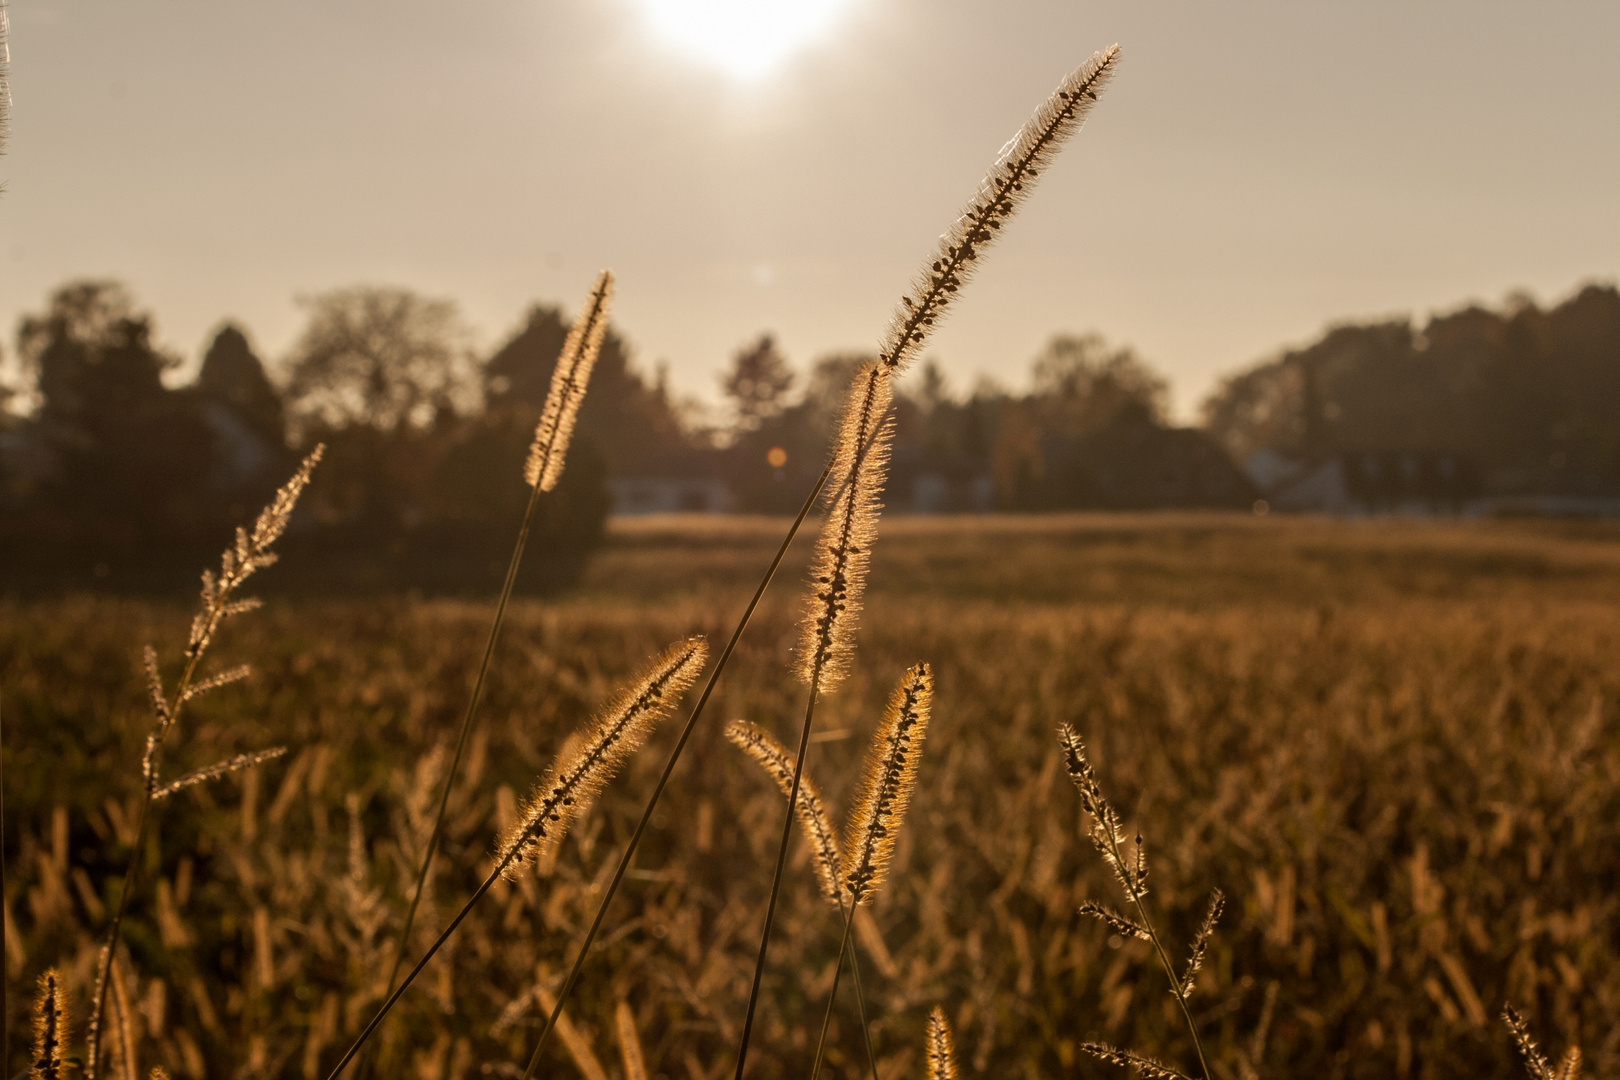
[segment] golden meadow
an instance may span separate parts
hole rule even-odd
[[[1150,900],[1179,961],[1216,885],[1229,899],[1192,1002],[1217,1074],[1272,1076],[1523,1076],[1497,1013],[1513,1002],[1552,1049],[1578,1041],[1595,1076],[1616,1069],[1617,668],[1620,545],[1603,525],[1161,516],[888,520],[874,554],[860,645],[847,684],[825,699],[808,765],[835,815],[847,806],[867,743],[899,671],[926,656],[937,681],[932,731],[888,885],[855,928],[881,1076],[919,1075],[928,1010],[945,1007],[965,1075],[1124,1076],[1078,1050],[1090,1038],[1129,1046],[1192,1071],[1197,1062],[1149,948],[1075,912],[1087,898],[1118,906],[1113,877],[1092,850],[1053,735],[1066,722],[1086,736],[1102,783],[1151,857]],[[258,674],[197,703],[180,756],[191,766],[279,742],[285,758],[177,795],[142,858],[147,871],[128,924],[124,988],[137,1060],[181,1076],[323,1076],[381,1000],[388,926],[400,920],[490,614],[487,603],[275,601],[221,635],[218,666],[252,661]],[[650,1076],[714,1080],[732,1069],[784,798],[721,733],[735,718],[796,738],[800,688],[781,674],[799,640],[799,589],[812,542],[805,536],[791,551],[661,802],[543,1067],[548,1075],[623,1076],[614,1016],[621,999],[632,1010]],[[138,642],[174,657],[184,643],[189,605],[86,598],[1,608],[9,854],[7,975],[15,989],[57,964],[81,1019],[141,791],[138,763],[150,725]],[[569,734],[648,656],[693,631],[724,639],[781,537],[783,521],[694,519],[620,523],[577,592],[554,602],[519,601],[510,613],[412,949],[418,952],[483,877],[524,793]],[[539,1027],[535,988],[554,990],[676,731],[666,723],[536,873],[497,886],[380,1031],[377,1076],[466,1077],[519,1069]],[[841,932],[796,837],[758,1015],[752,1076],[805,1075]],[[833,1075],[863,1075],[866,1056],[846,989],[827,1052]],[[26,996],[13,990],[11,1071],[25,1067]]]
[[[1074,71],[1009,142],[896,311],[878,355],[856,375],[830,462],[804,507],[826,494],[819,538],[770,550],[781,523],[716,520],[625,525],[580,591],[557,603],[508,605],[536,505],[555,485],[608,317],[613,277],[602,273],[563,348],[524,473],[531,492],[504,589],[495,604],[290,602],[255,620],[246,579],[269,565],[320,448],[203,580],[201,604],[181,645],[178,609],[89,598],[6,608],[4,679],[20,887],[5,890],[7,987],[37,977],[34,1047],[7,1059],[41,1077],[296,1076],[528,1077],[564,1067],[590,1080],[744,1076],[751,1045],[755,1076],[844,1075],[1130,1072],[1156,1078],[1286,1075],[1474,1075],[1515,1070],[1509,1036],[1537,1080],[1566,1080],[1615,1060],[1611,965],[1612,738],[1606,738],[1610,538],[1596,529],[1174,518],[902,521],[873,557],[890,437],[890,388],[1115,70],[1114,47]],[[638,750],[709,669],[659,775]],[[765,589],[784,557],[809,586],[797,605]],[[1534,1043],[1538,1032],[1568,1047],[1556,1068]],[[847,955],[858,1021],[837,994]],[[794,806],[815,842],[793,854]],[[828,807],[848,808],[840,858]]]

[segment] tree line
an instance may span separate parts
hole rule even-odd
[[[191,564],[265,499],[308,446],[324,441],[329,455],[291,544],[315,549],[309,586],[480,588],[496,576],[525,496],[519,468],[568,324],[561,308],[536,303],[498,349],[478,355],[453,303],[400,289],[356,287],[307,299],[305,325],[291,351],[271,370],[240,327],[227,321],[212,338],[192,383],[168,384],[181,360],[156,344],[154,319],[115,281],[68,283],[20,323],[0,420],[0,543],[12,580],[137,579]],[[1054,337],[1032,361],[1030,389],[1017,393],[988,382],[954,393],[936,364],[926,363],[898,397],[891,506],[934,511],[1247,507],[1257,492],[1238,467],[1262,449],[1305,463],[1338,454],[1444,450],[1465,457],[1495,489],[1620,494],[1620,292],[1595,284],[1548,310],[1517,297],[1498,310],[1475,306],[1427,320],[1347,324],[1225,380],[1204,404],[1202,429],[1177,429],[1167,421],[1167,381],[1132,351],[1093,335]],[[794,509],[825,458],[828,434],[860,353],[827,355],[799,373],[768,334],[738,349],[721,374],[719,412],[675,400],[661,374],[643,371],[620,332],[610,329],[580,419],[576,456],[540,530],[550,558],[534,560],[529,588],[568,581],[601,535],[617,478],[707,478],[724,489],[730,509],[774,514]]]

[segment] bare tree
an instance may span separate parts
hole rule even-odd
[[[454,302],[423,297],[404,289],[359,286],[330,291],[304,301],[311,317],[291,357],[286,401],[296,420],[332,427],[360,424],[383,430],[428,426],[440,411],[471,407],[479,400],[480,388],[475,362],[466,344],[466,334]]]

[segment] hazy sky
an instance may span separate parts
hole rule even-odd
[[[1017,387],[1041,343],[1054,332],[1095,330],[1132,345],[1174,381],[1178,412],[1186,417],[1218,377],[1343,318],[1444,309],[1525,287],[1544,302],[1620,271],[1620,5],[1608,0],[1095,3],[995,0],[797,0],[487,0],[430,4],[413,0],[11,0],[13,136],[0,166],[0,320],[9,354],[17,318],[70,277],[117,276],[157,315],[160,342],[192,361],[220,319],[239,319],[268,358],[283,357],[302,323],[297,296],[352,283],[396,284],[457,300],[482,344],[498,343],[536,298],[575,306],[601,266],[619,274],[617,320],[647,367],[666,361],[677,390],[715,397],[717,372],[737,345],[768,329],[801,367],[825,350],[873,347],[906,283],[1002,145],[1061,76],[1102,45],[1122,43],[1122,68],[1090,120],[1041,183],[929,348],[962,390],[984,373]],[[746,19],[703,14],[730,5],[787,13],[801,24],[750,46]]]

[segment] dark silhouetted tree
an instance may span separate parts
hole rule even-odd
[[[754,342],[736,353],[731,367],[721,378],[722,389],[731,402],[735,426],[738,431],[755,431],[784,411],[794,379],[794,375],[770,334],[764,334]]]
[[[126,290],[114,282],[88,281],[69,284],[53,294],[44,313],[24,317],[19,332],[19,353],[41,396],[36,433],[55,463],[49,481],[41,487],[41,510],[65,536],[97,546],[197,542],[206,539],[220,512],[209,504],[206,485],[214,442],[191,393],[166,389],[161,376],[178,362],[153,346],[151,316],[136,310]]]
[[[262,362],[252,349],[244,333],[233,324],[227,323],[217,333],[205,354],[196,385],[199,394],[206,400],[226,406],[257,435],[276,447],[284,446],[286,439],[285,418],[281,399],[268,377]]]
[[[356,424],[379,430],[430,426],[438,413],[476,406],[479,388],[475,363],[465,344],[466,335],[453,302],[426,298],[401,288],[353,287],[326,292],[306,301],[310,319],[293,350],[286,388],[287,406],[299,422],[332,430]]]

